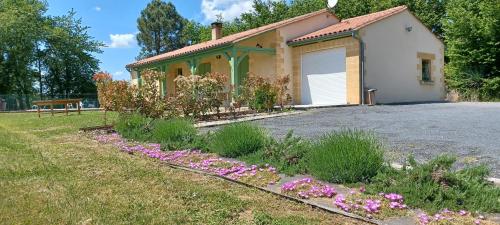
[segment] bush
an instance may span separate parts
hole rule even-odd
[[[237,157],[254,153],[264,148],[268,138],[264,130],[254,125],[247,123],[238,123],[226,126],[217,131],[214,135],[212,141],[210,145],[210,150],[222,156],[227,157]]]
[[[279,171],[288,175],[293,175],[306,172],[303,162],[304,157],[310,149],[311,143],[293,135],[293,131],[290,131],[283,140],[276,141],[271,139],[264,149],[256,153],[240,158],[242,160],[248,163],[257,165],[268,164],[275,166]]]
[[[151,120],[137,113],[133,113],[131,114],[120,114],[120,115],[115,126],[115,130],[119,132],[124,138],[142,141],[149,139],[148,129]]]
[[[476,211],[496,213],[500,213],[500,188],[496,187],[485,179],[490,171],[484,166],[473,167],[453,172],[452,167],[456,160],[454,157],[446,156],[441,156],[424,164],[418,164],[411,157],[409,161],[410,168],[403,168],[403,170],[398,170],[390,168],[385,168],[373,179],[373,183],[367,187],[367,191],[374,194],[379,192],[390,193],[398,193],[405,196],[405,203],[413,207],[423,209],[430,213],[434,213],[445,208],[456,211],[461,210]]]
[[[311,151],[307,154],[306,167],[311,174],[319,179],[332,182],[351,183],[369,181],[372,177],[376,175],[379,170],[383,165],[383,152],[380,144],[373,135],[364,132],[347,130],[330,134],[325,136],[317,143],[313,145]]]
[[[169,150],[177,150],[181,148],[185,148],[189,143],[193,142],[197,132],[196,128],[193,126],[192,121],[184,119],[171,119],[167,120],[158,120],[154,122],[153,128],[151,132],[151,140],[157,143],[161,143],[163,148]]]

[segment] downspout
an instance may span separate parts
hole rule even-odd
[[[360,66],[360,71],[361,75],[360,77],[361,99],[361,105],[365,105],[365,90],[364,92],[365,86],[364,82],[365,78],[365,67],[364,63],[365,63],[364,51],[365,47],[364,48],[364,43],[359,35],[359,31],[355,31],[351,33],[353,38],[358,40],[359,41],[360,53]]]

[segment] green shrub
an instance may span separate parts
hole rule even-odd
[[[147,140],[149,137],[148,131],[149,129],[149,125],[151,120],[137,113],[130,114],[120,114],[120,115],[114,127],[116,131],[118,131],[124,138],[136,140],[141,141]]]
[[[310,142],[299,137],[294,136],[292,131],[290,131],[283,140],[278,140],[270,139],[270,140],[264,149],[255,153],[241,157],[239,159],[249,164],[262,165],[268,164],[276,167],[279,171],[288,175],[292,175],[304,173],[306,172],[303,161],[303,158],[310,149]]]
[[[179,150],[179,148],[183,148],[188,147],[188,143],[192,143],[197,133],[196,129],[193,125],[192,121],[184,119],[174,118],[176,119],[162,120],[158,120],[154,122],[153,128],[151,132],[151,140],[157,143],[161,143],[163,148],[169,150]]]
[[[481,89],[482,100],[491,101],[500,101],[500,77],[494,77],[496,78],[487,79],[483,79],[484,83]]]
[[[277,94],[270,83],[265,83],[265,84],[255,90],[255,97],[254,101],[250,103],[252,108],[253,108],[258,111],[271,111],[276,103],[277,99]]]
[[[462,210],[498,213],[500,212],[500,189],[489,182],[485,178],[489,175],[489,170],[484,166],[472,167],[457,171],[451,169],[456,160],[454,157],[446,156],[441,156],[424,164],[418,164],[410,157],[409,164],[411,167],[400,170],[389,168],[383,169],[373,180],[372,184],[367,187],[367,191],[374,194],[379,192],[390,193],[397,193],[402,194],[405,198],[405,203],[413,207],[423,209],[430,213],[434,213],[445,208],[452,210]]]
[[[222,156],[227,157],[237,157],[254,153],[264,148],[268,138],[264,130],[254,125],[247,123],[239,123],[226,126],[217,131],[214,135],[211,142],[210,147],[210,151],[217,153]]]
[[[382,167],[384,162],[383,157],[383,152],[380,144],[373,135],[359,131],[351,131],[347,130],[345,131],[337,132],[324,136],[319,142],[314,144],[306,159],[306,167],[311,174],[319,179],[332,182],[351,183],[368,181],[377,174],[378,170]]]

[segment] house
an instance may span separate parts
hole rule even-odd
[[[132,83],[136,84],[140,83],[141,71],[147,68],[155,68],[167,74],[167,79],[160,81],[163,95],[172,95],[175,91],[174,79],[177,75],[203,74],[207,72],[220,72],[230,76],[228,85],[241,85],[248,74],[254,74],[271,79],[278,75],[291,75],[290,91],[295,105],[332,105],[361,104],[367,100],[367,89],[377,89],[376,98],[378,103],[424,102],[443,100],[445,96],[444,71],[444,44],[403,5],[383,11],[349,19],[341,20],[326,9],[228,36],[222,37],[222,23],[212,23],[212,40],[141,60],[126,66],[131,73]]]

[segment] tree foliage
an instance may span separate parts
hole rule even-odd
[[[98,69],[99,62],[93,54],[101,52],[100,47],[104,46],[87,34],[88,27],[82,25],[81,20],[75,18],[75,14],[72,10],[66,15],[58,17],[52,17],[45,15],[48,6],[45,1],[37,0],[0,0],[0,94],[14,94],[26,99],[25,107],[29,106],[28,96],[33,95],[36,91],[53,96],[58,95],[76,95],[84,93],[95,93],[96,89],[91,77]]]
[[[184,46],[182,39],[182,33],[186,22],[184,18],[178,14],[174,5],[170,2],[167,3],[162,0],[154,0],[147,5],[147,6],[141,13],[141,14],[137,21],[139,32],[137,36],[138,43],[141,47],[141,52],[139,58],[154,56],[180,48]]]
[[[482,100],[495,99],[500,99],[500,74],[498,66],[500,39],[500,5],[497,0],[449,0],[446,9],[447,13],[447,17],[444,21],[444,26],[447,48],[446,56],[450,59],[446,67],[447,83],[450,88],[458,90],[463,95],[468,98],[480,97]]]

